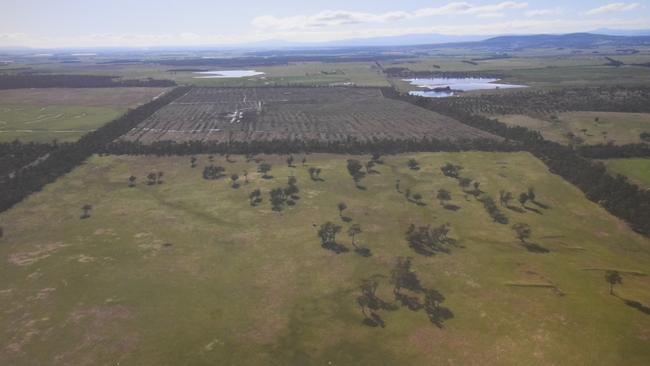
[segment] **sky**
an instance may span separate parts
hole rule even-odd
[[[353,0],[248,0],[244,1],[184,0],[0,0],[0,47],[36,47],[40,48],[89,47],[223,46],[274,40],[310,43],[349,39],[411,34],[480,35],[559,33],[587,31],[601,28],[620,29],[650,29],[650,0],[623,1],[577,0],[470,0],[466,1],[432,0]]]

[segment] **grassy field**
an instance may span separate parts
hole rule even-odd
[[[596,112],[569,112],[559,113],[556,120],[549,117],[544,119],[521,115],[493,116],[503,122],[510,125],[521,126],[540,131],[546,139],[562,143],[570,143],[569,134],[572,134],[585,144],[592,144],[609,143],[620,144],[641,143],[640,134],[650,130],[650,114],[640,113]]]
[[[37,89],[0,90],[0,141],[7,142],[15,140],[41,142],[48,142],[56,139],[61,142],[68,141],[75,141],[86,133],[95,129],[123,114],[127,109],[148,101],[167,90],[162,88],[98,88],[70,89],[47,88]]]
[[[17,139],[22,141],[49,142],[55,139],[62,142],[67,141],[75,141],[86,133],[121,115],[126,110],[118,110],[109,108],[70,106],[32,106],[10,105],[0,105],[0,141],[9,142]]]
[[[637,235],[527,153],[432,153],[383,157],[385,163],[360,181],[366,190],[356,188],[346,169],[346,156],[307,155],[307,164],[288,168],[281,156],[263,156],[274,179],[261,179],[254,164],[238,156],[215,158],[214,163],[225,167],[227,174],[248,172],[248,183],[232,189],[228,179],[204,180],[201,173],[209,158],[200,155],[197,168],[190,168],[189,157],[97,157],[0,216],[5,235],[0,241],[0,310],[0,365],[203,365],[226,364],[249,365],[427,365],[436,364],[597,365],[647,365],[650,359],[650,316],[624,303],[624,299],[650,305],[650,279],[647,264],[650,259],[650,240]],[[438,329],[422,310],[379,311],[386,328],[366,326],[356,301],[362,281],[371,278],[378,282],[378,297],[393,303],[390,275],[398,257],[413,257],[413,268],[423,286],[440,291],[454,316]],[[496,198],[502,188],[517,194],[533,186],[546,209],[531,204],[523,213],[504,208],[510,225],[494,223],[474,197],[464,197],[456,180],[442,176],[439,167],[448,162],[462,165],[461,176],[479,180],[481,189]],[[436,225],[451,223],[451,237],[457,241],[448,254],[423,256],[410,249],[404,237],[409,224]],[[373,252],[366,258],[352,251],[338,255],[321,247],[316,231],[328,220],[344,227],[336,242],[351,248],[347,227],[358,222],[363,230],[356,241]],[[270,209],[269,190],[286,186],[289,174],[297,178],[301,199],[279,212]],[[510,227],[515,222],[529,223],[534,230],[530,241],[549,249],[550,253],[533,253],[518,243]],[[616,287],[616,296],[609,295],[603,271],[616,268],[623,273],[623,284]],[[456,211],[441,208],[434,195],[441,187],[450,190]],[[401,190],[422,194],[424,205],[413,204],[394,188],[398,178]],[[146,185],[147,173],[164,171],[163,184]],[[256,207],[250,207],[248,194],[258,187],[264,200]],[[335,205],[342,200],[349,207],[343,212],[352,222],[343,222]],[[322,182],[309,179],[307,168],[321,168]],[[92,204],[90,218],[80,219],[82,205]],[[137,187],[126,187],[130,174],[138,176]],[[409,158],[419,161],[419,171],[406,167]]]
[[[633,159],[610,159],[602,161],[610,171],[617,174],[621,174],[628,177],[633,182],[639,185],[650,189],[650,159],[638,158]]]

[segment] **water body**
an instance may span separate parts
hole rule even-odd
[[[262,72],[258,72],[254,70],[223,70],[219,71],[212,71],[194,72],[194,74],[199,74],[203,76],[198,76],[192,77],[197,79],[218,78],[236,78],[256,76],[265,74]]]
[[[457,92],[461,91],[484,90],[519,88],[523,88],[528,87],[523,85],[507,84],[496,83],[500,79],[488,78],[417,78],[413,79],[403,79],[413,85],[427,90],[412,91],[408,94],[420,96],[436,98],[453,96]]]

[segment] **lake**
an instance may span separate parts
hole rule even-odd
[[[216,78],[236,78],[256,76],[265,74],[262,72],[258,72],[254,70],[223,70],[219,71],[210,71],[194,72],[194,74],[199,74],[203,76],[198,76],[192,77],[197,79]]]
[[[410,84],[427,90],[412,91],[408,94],[420,96],[436,98],[453,96],[455,92],[461,91],[484,90],[500,89],[519,88],[523,88],[528,87],[523,85],[507,84],[496,83],[500,79],[488,78],[416,78],[414,79],[404,79],[404,81],[408,81]]]

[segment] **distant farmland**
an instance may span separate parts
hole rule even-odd
[[[285,139],[336,141],[352,137],[362,140],[381,138],[407,139],[424,137],[455,140],[460,139],[496,138],[491,134],[466,126],[451,118],[399,101],[384,98],[379,89],[362,88],[197,88],[163,108],[125,135],[123,139],[148,143],[156,141],[243,141]]]

